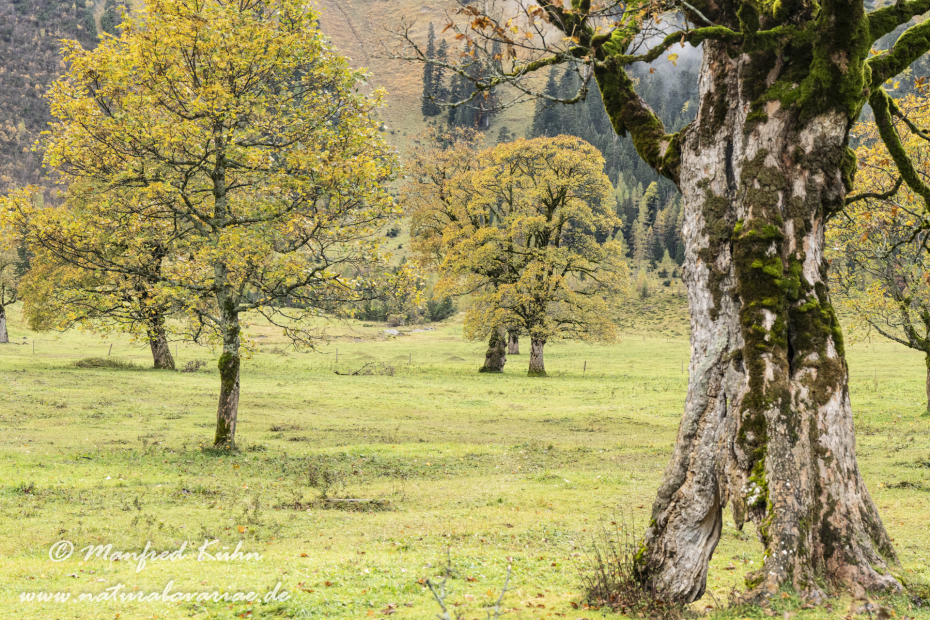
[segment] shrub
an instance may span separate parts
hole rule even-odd
[[[644,272],[640,272],[636,284],[636,291],[638,295],[641,299],[645,299],[649,297],[649,293],[648,282],[646,276]]]
[[[436,299],[435,297],[430,299],[426,302],[425,319],[430,322],[436,322],[441,321],[454,315],[457,311],[457,306],[452,298],[448,296],[440,300]]]
[[[203,360],[195,360],[193,361],[189,361],[181,371],[181,372],[186,373],[193,373],[198,371],[202,367],[206,366],[206,362]]]
[[[661,601],[661,592],[647,590],[640,581],[636,557],[640,549],[638,529],[635,522],[621,517],[601,527],[592,544],[581,572],[581,579],[587,601],[591,606],[604,607],[627,615],[655,620],[679,620],[686,615],[686,607]]]

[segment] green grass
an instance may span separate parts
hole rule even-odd
[[[19,322],[19,308],[11,309],[11,339],[24,344],[0,345],[0,565],[0,616],[12,618],[362,618],[366,617],[431,618],[439,611],[422,581],[441,575],[447,551],[456,571],[450,600],[466,618],[484,618],[483,607],[496,599],[509,563],[513,568],[507,618],[597,618],[604,612],[583,609],[578,574],[592,537],[606,520],[628,522],[640,533],[672,448],[686,392],[687,322],[681,298],[668,296],[630,302],[622,344],[608,347],[566,343],[546,346],[547,379],[526,378],[527,355],[511,357],[503,375],[478,375],[485,347],[462,341],[459,322],[431,325],[437,329],[387,339],[380,324],[332,324],[329,342],[314,353],[294,354],[270,327],[254,327],[255,355],[243,365],[237,454],[210,450],[219,380],[213,351],[183,343],[177,350],[178,367],[200,358],[210,363],[197,373],[76,367],[75,361],[95,357],[150,367],[149,351],[119,336],[108,340],[78,332],[53,335],[29,333]],[[918,584],[930,582],[930,418],[924,416],[922,357],[886,341],[848,346],[861,468],[899,552],[903,578]],[[279,582],[293,597],[275,604],[216,603],[20,602],[20,592],[57,591],[99,593],[120,583],[129,591],[160,592],[173,580],[173,592],[268,591]],[[762,559],[751,525],[737,532],[728,516],[710,573],[708,594],[694,608],[725,606],[729,593]],[[138,573],[134,561],[109,562],[96,558],[50,562],[48,548],[63,539],[78,547],[111,543],[115,549],[173,551],[189,540],[185,560],[151,561]],[[223,546],[263,555],[259,561],[197,562],[195,548],[216,537]],[[797,618],[842,618],[849,608],[849,599],[832,600],[830,609],[798,610],[802,602],[790,597],[776,602],[777,613],[798,611]],[[370,361],[393,366],[395,375],[343,376]],[[712,612],[720,618],[767,618],[759,609],[733,608]],[[928,610],[909,609],[906,598],[893,598],[899,616],[930,618]],[[324,502],[325,497],[377,500],[370,503]]]

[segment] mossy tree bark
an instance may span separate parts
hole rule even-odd
[[[508,331],[508,342],[507,355],[519,355],[519,334],[515,331]]]
[[[697,120],[681,134],[679,184],[684,197],[686,258],[684,270],[692,317],[692,359],[686,408],[674,453],[655,502],[640,561],[643,578],[666,598],[693,602],[705,591],[708,563],[720,538],[723,508],[730,502],[737,525],[752,520],[766,549],[763,566],[746,580],[758,595],[773,593],[786,584],[805,590],[817,588],[818,577],[875,588],[900,587],[886,568],[896,557],[856,462],[853,422],[842,336],[828,293],[824,240],[825,219],[845,206],[848,129],[856,116],[831,104],[812,108],[787,106],[776,100],[757,105],[759,83],[785,70],[784,51],[763,59],[730,54],[723,43],[707,42],[701,79],[702,102]]]
[[[0,304],[0,344],[4,344],[9,342],[7,327],[7,320],[5,306]]]
[[[223,351],[218,362],[221,384],[217,413],[217,421],[214,446],[220,448],[235,448],[235,441],[240,389],[240,331],[239,316],[231,298],[221,290],[217,295],[221,311],[221,325],[223,340]],[[223,266],[218,264],[215,268],[218,281],[223,282]]]
[[[533,377],[542,377],[547,376],[544,363],[544,347],[547,341],[533,338],[531,341],[531,352],[528,372],[528,376]]]
[[[234,448],[238,411],[240,388],[240,328],[239,316],[241,309],[237,304],[237,300],[241,299],[243,291],[235,289],[230,281],[229,266],[222,259],[213,263],[213,289],[219,313],[218,324],[223,344],[223,351],[218,362],[221,384],[217,413],[217,420],[214,447],[221,448]],[[217,157],[212,176],[214,203],[214,220],[225,224],[232,219],[228,201],[227,170],[227,162],[225,158],[225,139],[217,133],[214,138],[220,153]]]
[[[486,372],[495,373],[503,372],[506,361],[507,335],[506,328],[502,327],[497,327],[491,334],[484,364],[478,371],[486,374]]]

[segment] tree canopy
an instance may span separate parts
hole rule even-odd
[[[529,374],[544,375],[543,348],[548,341],[564,337],[611,341],[616,337],[609,300],[616,299],[626,284],[626,267],[621,244],[609,237],[620,225],[614,211],[612,188],[603,170],[603,159],[594,147],[574,137],[560,136],[500,144],[473,158],[467,141],[460,141],[449,150],[413,167],[414,176],[427,177],[430,186],[413,191],[412,216],[420,260],[439,269],[441,291],[472,294],[474,300],[465,317],[465,337],[503,339],[497,332],[504,326],[529,336],[533,346]]]
[[[146,277],[151,274],[83,243],[82,235],[119,227],[132,231],[123,238],[141,256],[157,241],[166,253],[152,287],[154,297],[177,303],[204,336],[221,345],[221,388],[215,445],[231,446],[235,436],[244,312],[257,312],[282,329],[298,346],[312,344],[313,325],[306,321],[320,312],[363,299],[372,284],[356,274],[387,261],[379,246],[379,227],[400,213],[385,186],[395,175],[398,158],[379,133],[375,115],[384,93],[360,94],[366,75],[351,69],[318,29],[318,13],[296,0],[249,0],[232,4],[215,0],[155,0],[123,25],[121,34],[88,51],[75,42],[65,42],[69,71],[49,92],[54,120],[45,143],[47,163],[83,192],[79,209],[71,200],[68,211],[92,230],[80,235],[73,220],[51,220],[52,232],[30,238],[61,259],[90,270]],[[52,217],[52,213],[29,213],[14,200],[6,200],[7,215],[27,228],[29,217]]]

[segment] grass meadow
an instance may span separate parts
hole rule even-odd
[[[440,582],[448,561],[452,568],[446,605],[464,618],[481,618],[498,597],[510,565],[510,583],[501,604],[513,619],[623,617],[610,611],[585,608],[579,577],[593,538],[606,526],[640,535],[673,445],[686,392],[689,345],[683,300],[669,296],[631,303],[621,343],[610,347],[560,342],[546,347],[547,379],[526,378],[527,355],[510,357],[504,375],[478,375],[485,346],[463,341],[456,319],[389,338],[384,326],[354,322],[331,324],[328,341],[316,352],[294,353],[272,328],[254,325],[254,354],[242,371],[237,453],[211,451],[219,378],[213,351],[190,344],[177,344],[178,366],[201,359],[208,364],[194,373],[152,371],[148,351],[119,336],[106,339],[88,333],[32,334],[20,323],[18,307],[11,308],[10,343],[0,351],[0,617],[22,619],[102,618],[434,618],[439,611],[425,582]],[[860,465],[900,555],[899,575],[919,592],[930,583],[930,418],[924,414],[924,363],[920,355],[886,341],[848,346]],[[727,606],[731,593],[762,560],[751,524],[738,532],[728,516],[711,568],[707,594],[692,609],[715,618],[852,618],[848,596],[810,610],[789,593],[766,609]],[[134,602],[107,599],[106,593],[256,592],[262,598],[278,584],[287,600]],[[182,550],[179,560],[115,561],[82,555],[86,546],[112,544],[114,551],[141,552],[149,541],[156,552]],[[930,619],[930,607],[910,595],[886,599],[898,617]],[[77,360],[108,356],[139,367],[80,368]],[[222,560],[215,551],[242,543],[239,550],[262,558]],[[52,562],[49,551],[58,541],[71,541],[74,554]],[[69,593],[68,601],[26,600],[37,592]],[[383,374],[346,376],[369,362]],[[324,497],[373,500],[367,503],[324,501]],[[202,558],[197,548],[218,538]]]

